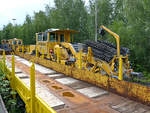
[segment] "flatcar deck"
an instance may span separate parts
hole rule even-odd
[[[59,113],[150,113],[150,107],[123,97],[117,95],[113,93],[107,91],[91,84],[69,77],[68,76],[47,68],[38,64],[35,64],[36,76],[36,94],[40,97],[51,107]],[[16,56],[15,57],[15,63],[16,67],[15,71],[16,75],[17,76],[27,85],[30,87],[30,69],[31,63],[28,61],[20,57]],[[7,61],[7,65],[11,70],[11,56],[6,56]]]

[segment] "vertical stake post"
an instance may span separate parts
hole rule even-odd
[[[14,46],[12,44],[12,50],[14,50]]]
[[[28,48],[28,55],[30,51],[30,45]]]
[[[14,50],[17,51],[17,46],[14,45]]]
[[[20,46],[18,44],[18,53],[20,50]]]
[[[15,47],[16,46],[12,45],[13,51],[16,51]]]
[[[91,64],[92,60],[92,51],[91,47],[88,47],[88,55],[87,53],[88,57],[87,58],[88,62],[90,62]]]
[[[123,80],[123,65],[122,54],[119,58],[119,80]]]
[[[42,59],[44,59],[44,49],[42,49]]]
[[[47,53],[48,51],[47,58],[50,59],[50,50],[48,46]]]
[[[15,88],[15,58],[13,54],[12,59],[12,67],[11,80],[11,85],[14,90]]]
[[[24,53],[24,46],[22,44],[22,53]]]
[[[5,50],[3,50],[3,63],[5,64],[6,57],[5,54]]]
[[[5,51],[4,49],[3,52],[3,72],[5,72],[5,66],[6,62],[5,59],[6,61]]]
[[[58,46],[57,51],[57,62],[59,65],[60,61],[60,48]]]
[[[35,91],[36,93],[35,88],[35,66],[32,62],[32,66],[30,68],[30,84],[31,98],[31,113],[35,113]]]
[[[80,50],[79,55],[79,69],[82,69],[82,50]]]
[[[37,45],[36,48],[36,57],[38,57]]]

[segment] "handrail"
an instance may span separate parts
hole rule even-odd
[[[18,77],[15,75],[15,59],[13,54],[12,59],[12,70],[10,70],[5,66],[5,61],[2,62],[5,69],[5,73],[7,74],[6,78],[7,77],[11,84],[11,86],[13,89],[13,90],[17,91],[17,92],[21,98],[24,102],[25,103],[26,111],[28,113],[56,113],[56,111],[51,108],[48,104],[37,95],[36,96],[35,89],[35,68],[33,63],[30,69],[30,88]],[[4,56],[3,55],[3,60],[5,60],[5,54],[3,54]],[[42,108],[42,112],[41,110]]]

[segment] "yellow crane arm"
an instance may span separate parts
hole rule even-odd
[[[117,56],[119,60],[119,80],[123,80],[123,63],[122,56],[120,56],[120,39],[119,35],[118,35],[110,30],[104,26],[103,25],[100,27],[109,33],[113,36],[115,37],[117,44]]]
[[[119,35],[118,35],[110,30],[106,27],[102,25],[101,28],[102,28],[113,36],[115,37],[117,44],[117,55],[119,58],[120,54],[120,39]]]

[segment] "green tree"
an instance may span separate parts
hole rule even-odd
[[[150,54],[149,50],[150,44],[147,42],[150,42],[149,31],[150,33],[149,25],[150,27],[150,21],[149,23],[150,15],[150,6],[148,5],[150,2],[150,1],[146,0],[140,1],[142,0],[123,0],[125,1],[119,0],[115,0],[115,10],[114,14],[115,16],[114,20],[115,20],[111,26],[112,30],[119,34],[121,38],[121,44],[129,48],[131,52],[130,53],[130,61],[132,61],[135,66],[136,67],[138,66],[138,70],[142,71],[146,70],[149,71],[150,66],[148,65],[150,62]],[[139,68],[140,66],[140,70]]]
[[[23,33],[22,37],[25,44],[29,44],[33,43],[35,39],[34,38],[34,29],[31,17],[28,15],[26,15],[26,19],[22,27],[22,30],[21,30]]]
[[[14,32],[13,25],[10,23],[8,24],[7,25],[3,27],[3,39],[12,39],[10,38],[14,37]]]
[[[35,13],[34,14],[33,21],[33,25],[36,32],[38,32],[45,31],[50,25],[49,26],[49,21],[45,13],[46,12],[40,11]]]
[[[51,18],[51,20],[52,26],[56,28],[56,27],[61,29],[65,29],[67,28],[76,30],[80,31],[80,34],[75,37],[83,37],[79,39],[76,38],[76,41],[81,41],[87,39],[89,36],[88,32],[88,28],[87,23],[88,15],[84,2],[81,0],[55,0],[55,5],[56,7],[50,10],[49,14],[49,18]]]
[[[113,21],[113,5],[110,0],[98,0],[97,3],[97,24],[98,26],[97,26],[99,29],[99,26],[104,25],[106,26],[110,25]],[[94,40],[95,34],[95,0],[89,0],[90,5],[89,6],[89,13],[90,13],[89,15],[88,26],[91,39]]]

